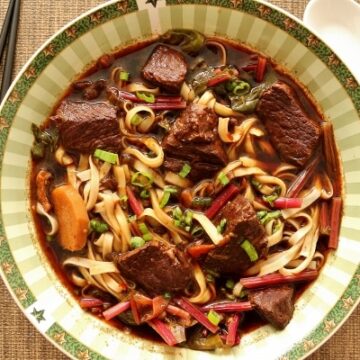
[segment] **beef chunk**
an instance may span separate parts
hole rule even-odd
[[[262,94],[257,107],[257,112],[259,116],[264,123],[269,133],[271,141],[280,154],[283,160],[303,167],[312,155],[317,146],[321,132],[320,125],[314,120],[310,118],[302,107],[293,89],[288,85],[282,82],[277,82]]]
[[[163,45],[158,45],[155,49],[147,61],[142,70],[142,75],[146,80],[171,92],[178,92],[180,89],[183,82],[184,82],[187,71],[187,65],[185,59],[181,53],[173,49]]]
[[[117,254],[113,257],[119,268],[122,275],[126,278],[133,281],[141,287],[151,295],[159,295],[165,292],[183,291],[191,284],[192,278],[191,266],[183,253],[178,250],[173,246],[168,245],[155,241],[150,241],[142,247],[123,254]]]
[[[98,148],[111,151],[118,151],[120,147],[120,142],[121,138],[119,134],[119,126],[117,118],[116,108],[104,102],[99,102],[95,103],[89,102],[76,102],[65,100],[61,104],[56,113],[55,119],[58,124],[63,145],[65,149],[69,150],[78,151],[82,153],[89,153]]]
[[[227,157],[217,131],[217,117],[214,111],[202,105],[196,104],[190,104],[180,115],[174,123],[167,136],[163,139],[162,146],[166,154],[165,168],[174,171],[178,171],[185,162],[189,162],[192,167],[189,178],[196,181],[201,178],[210,177],[219,169],[227,163]],[[174,159],[178,159],[177,163]]]
[[[235,199],[227,203],[214,219],[214,224],[219,224],[222,218],[228,220],[223,236],[230,236],[230,241],[223,246],[219,246],[209,252],[204,262],[204,266],[217,272],[224,274],[239,274],[246,270],[253,264],[246,253],[241,246],[242,242],[246,240],[250,241],[255,248],[260,258],[264,255],[267,248],[267,242],[264,228],[259,221],[253,208],[249,201],[239,194]]]
[[[252,290],[248,292],[248,296],[251,303],[258,313],[275,327],[279,329],[284,329],[291,319],[294,311],[294,290],[293,286],[287,285],[281,285],[283,286],[273,287],[257,290]]]

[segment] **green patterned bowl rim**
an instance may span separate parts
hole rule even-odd
[[[160,30],[187,25],[208,33],[213,33],[244,41],[264,53],[268,51],[308,88],[323,108],[326,115],[333,122],[342,160],[346,188],[345,211],[341,232],[341,245],[336,253],[330,255],[320,280],[310,287],[297,303],[298,308],[306,307],[308,298],[320,307],[327,305],[326,311],[318,320],[315,313],[309,315],[316,317],[315,324],[277,357],[283,360],[304,358],[329,339],[348,317],[360,301],[360,235],[360,145],[360,87],[351,73],[332,50],[306,28],[298,19],[273,5],[262,1],[245,0],[128,0],[116,1],[112,0],[83,14],[65,26],[46,42],[30,59],[17,76],[0,107],[1,216],[0,221],[0,255],[1,275],[9,291],[20,308],[28,318],[45,337],[68,356],[75,359],[107,359],[105,355],[64,329],[58,322],[49,320],[56,312],[49,314],[42,307],[49,306],[37,298],[28,278],[36,273],[27,272],[28,251],[46,263],[42,265],[52,281],[49,292],[54,289],[63,294],[68,309],[76,305],[74,300],[56,279],[36,241],[29,212],[27,179],[24,173],[27,169],[31,140],[28,123],[16,126],[24,110],[30,112],[37,107],[36,98],[32,97],[33,109],[26,102],[35,88],[39,91],[39,80],[50,68],[61,52],[74,45],[77,40],[93,32],[92,45],[97,44],[101,55],[104,50],[98,38],[113,21],[120,21],[125,43],[137,38],[149,38],[158,28],[153,19],[160,21]],[[174,358],[172,350],[163,350],[161,346],[143,347],[142,340],[132,340],[138,350],[131,354],[140,358]],[[267,336],[278,337],[266,327],[264,331],[256,332],[259,340]],[[258,340],[249,337],[244,346],[254,350]],[[213,354],[195,353],[194,357],[208,359],[218,357]],[[21,229],[16,221],[19,216],[25,219]],[[182,359],[185,350],[177,354]],[[131,15],[132,23],[127,27]],[[275,38],[279,43],[269,41]],[[21,242],[30,241],[26,246]],[[105,327],[105,332],[113,333]],[[142,352],[151,349],[152,353]]]

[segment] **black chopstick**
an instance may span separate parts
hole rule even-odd
[[[9,29],[10,27],[10,23],[12,18],[14,5],[15,4],[15,0],[11,0],[8,5],[7,13],[6,14],[1,32],[0,37],[0,62],[2,57],[4,48],[6,43],[7,38]]]
[[[4,97],[10,85],[11,81],[13,67],[15,50],[17,33],[20,8],[20,0],[14,0],[12,15],[10,22],[11,22],[9,37],[8,45],[2,81],[0,93],[0,102]]]

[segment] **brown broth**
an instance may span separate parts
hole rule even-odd
[[[108,79],[112,68],[120,66],[132,74],[139,74],[141,68],[155,46],[156,42],[144,42],[127,48],[113,54],[115,60],[109,69],[105,69],[99,68],[99,64],[95,64],[80,76],[78,80],[89,80]],[[80,295],[79,290],[73,285],[69,279],[69,275],[62,265],[62,261],[70,255],[70,252],[62,250],[55,240],[48,242],[42,229],[43,225],[40,218],[35,211],[34,206],[32,206],[32,213],[39,241],[43,250],[57,275],[67,289],[79,300]],[[323,120],[318,108],[315,104],[306,94],[304,90],[296,80],[284,72],[278,72],[283,70],[272,62],[272,67],[268,69],[272,76],[286,82],[294,88],[308,114],[321,123]],[[251,62],[251,57],[255,54],[245,47],[241,45],[221,40],[226,46],[228,54],[228,63],[233,64],[240,68]],[[149,326],[143,326],[129,327],[116,320],[111,320],[110,324],[122,331],[126,330],[135,335],[152,341],[161,342],[159,336]],[[33,162],[31,176],[31,203],[36,204],[35,175],[40,168],[47,168],[51,167],[55,174],[58,181],[63,181],[64,175],[60,168],[50,164],[48,160],[37,162]],[[254,312],[250,312],[245,315],[241,325],[241,334],[249,333],[267,323]],[[81,94],[70,87],[54,109],[53,114],[64,98],[80,99]],[[201,55],[209,60],[209,65],[216,65],[218,55],[208,49]],[[266,162],[269,167],[276,167],[280,161],[278,157],[271,159],[265,157],[258,160]],[[296,298],[299,298],[306,289],[309,284],[305,284],[296,287]],[[338,171],[339,176],[333,181],[341,185],[340,171]],[[255,84],[250,74],[246,79],[253,85]],[[49,124],[49,119],[45,124],[45,126]],[[136,77],[131,80],[137,80]]]

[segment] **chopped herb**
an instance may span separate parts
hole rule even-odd
[[[184,221],[186,225],[191,226],[192,224],[193,214],[190,210],[186,210],[184,217]]]
[[[213,310],[210,310],[207,316],[208,320],[213,324],[217,326],[220,322],[222,320],[222,316],[220,314]]]
[[[172,214],[174,219],[178,220],[182,220],[181,219],[183,215],[182,210],[181,211],[180,206],[179,208],[178,206],[174,208]]]
[[[94,219],[93,218],[90,222],[90,226],[91,230],[92,230],[98,233],[103,233],[109,230],[109,229],[108,225],[104,222],[100,220]]]
[[[144,245],[145,244],[145,240],[142,237],[136,236],[132,237],[131,236],[130,243],[132,248],[138,248]]]
[[[269,195],[263,195],[263,199],[264,201],[269,203],[272,207],[274,205],[274,201],[280,196],[275,192]]]
[[[135,126],[139,125],[143,120],[143,119],[139,114],[135,114],[130,120],[130,123]]]
[[[181,220],[175,219],[174,221],[174,225],[178,227],[181,227],[182,225],[182,224]]]
[[[217,225],[217,229],[218,233],[222,234],[224,231],[227,223],[227,219],[223,218],[223,220],[222,218],[218,226]]]
[[[123,196],[119,196],[121,197],[119,198],[121,202],[127,202],[128,198],[128,196],[126,195],[121,195]]]
[[[180,46],[181,50],[189,54],[195,54],[202,48],[205,43],[205,39],[204,35],[197,31],[188,29],[171,29],[166,32],[162,37],[162,41],[169,44],[176,45]]]
[[[119,76],[120,80],[124,81],[128,81],[130,76],[131,75],[127,72],[123,71],[121,71]]]
[[[242,249],[246,252],[251,262],[258,260],[258,254],[254,246],[248,240],[244,240],[241,245]]]
[[[247,297],[248,294],[246,289],[243,289],[240,293],[238,297],[240,298],[244,298]]]
[[[163,297],[168,300],[172,298],[172,294],[171,293],[167,291],[168,292],[164,292]]]
[[[94,153],[94,156],[99,159],[105,162],[106,162],[113,164],[118,164],[119,162],[118,154],[99,149],[96,149]]]
[[[148,189],[152,185],[154,180],[152,176],[149,174],[145,172],[137,172],[132,175],[131,180],[132,185]]]
[[[232,290],[234,288],[235,284],[234,280],[230,279],[229,278],[226,282],[226,285],[225,283],[226,288]]]
[[[189,174],[191,170],[191,166],[189,164],[185,163],[182,168],[180,172],[178,174],[180,177],[185,178],[186,178],[188,174]]]
[[[159,205],[161,207],[159,208],[164,208],[166,206],[170,199],[171,194],[169,192],[165,191],[164,192]]]
[[[164,191],[168,192],[172,194],[174,194],[178,193],[179,190],[177,190],[179,189],[173,186],[165,186],[164,189]]]
[[[154,103],[155,101],[155,95],[151,93],[140,92],[136,92],[136,96],[141,100],[148,103]]]
[[[219,176],[218,174],[218,179],[220,183],[224,186],[228,184],[230,181],[228,177],[222,172],[220,172]]]
[[[279,221],[277,221],[273,227],[272,231],[272,235],[273,234],[280,230],[281,228],[281,222]]]

